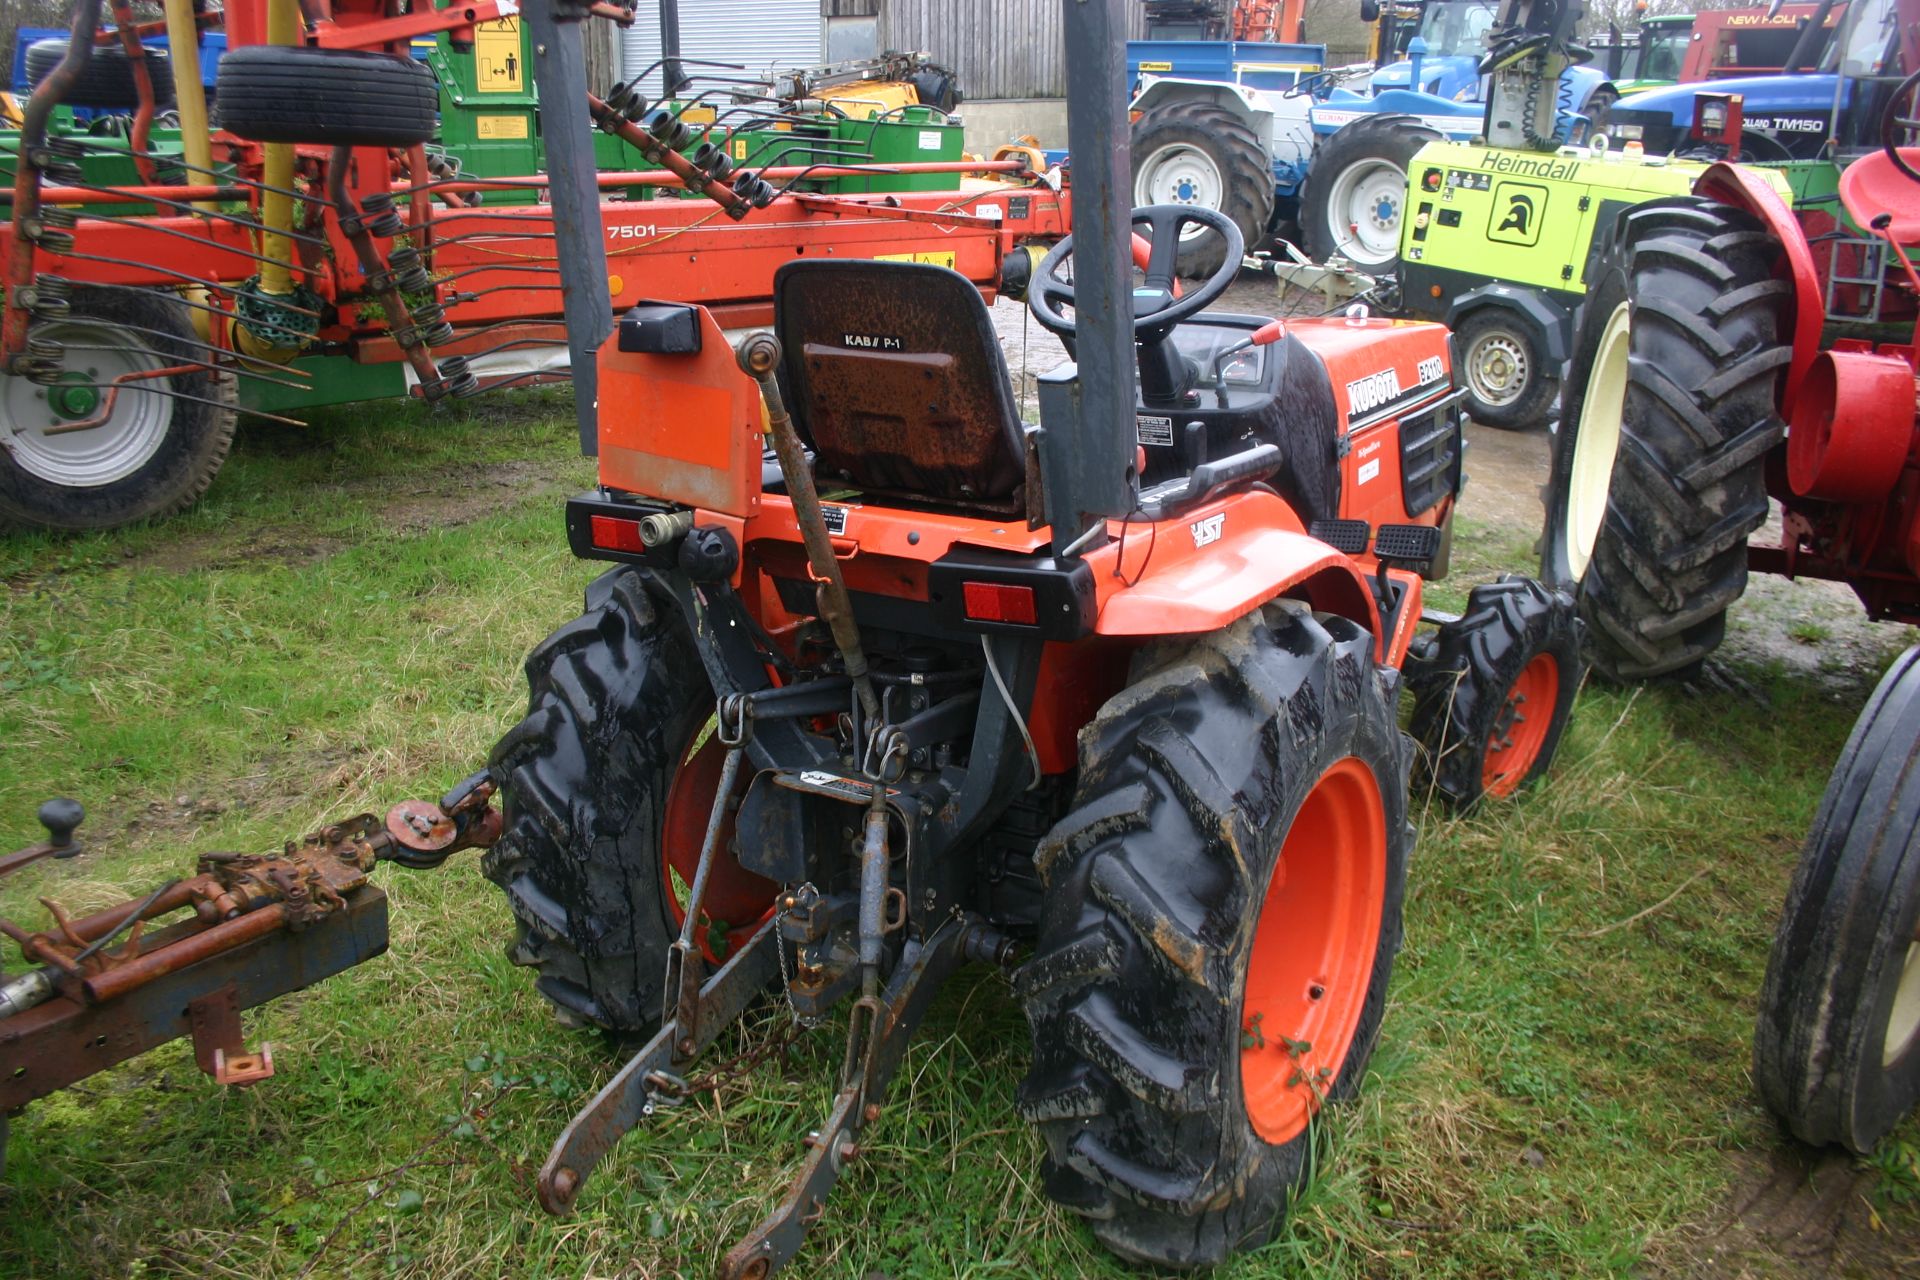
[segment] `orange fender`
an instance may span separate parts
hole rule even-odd
[[[1099,635],[1144,637],[1214,632],[1282,594],[1305,599],[1316,609],[1352,618],[1378,637],[1381,628],[1373,596],[1353,559],[1307,534],[1289,505],[1274,494],[1255,491],[1228,496],[1204,505],[1178,519],[1155,525],[1109,521],[1108,530],[1114,541],[1084,557],[1095,573],[1098,608],[1095,631]]]

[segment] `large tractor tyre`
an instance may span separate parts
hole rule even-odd
[[[592,1024],[618,1032],[648,1034],[660,1024],[666,952],[675,937],[720,778],[725,750],[711,730],[713,699],[705,672],[683,625],[649,594],[640,571],[622,566],[600,576],[587,588],[585,613],[543,641],[528,657],[529,714],[496,744],[488,766],[503,795],[505,831],[481,862],[485,875],[504,890],[518,927],[508,957],[538,970],[536,987],[571,1025]],[[698,936],[712,958],[743,941],[766,916],[775,886],[742,870],[729,851],[730,823],[709,886]]]
[[[139,106],[140,100],[131,60],[121,46],[96,44],[84,70],[62,101],[66,106],[125,110]],[[28,47],[25,61],[28,80],[36,87],[53,72],[67,53],[69,40],[57,38],[38,41]],[[172,66],[167,49],[144,47],[144,55],[156,109],[170,106],[175,100]]]
[[[1393,678],[1374,665],[1372,636],[1351,621],[1273,604],[1218,634],[1144,652],[1131,686],[1108,702],[1081,738],[1081,769],[1074,807],[1042,841],[1037,855],[1045,901],[1034,955],[1015,980],[1031,1026],[1034,1059],[1017,1104],[1046,1140],[1046,1189],[1120,1256],[1158,1266],[1201,1267],[1272,1238],[1311,1171],[1314,1120],[1323,1104],[1356,1092],[1377,1036],[1388,979],[1401,939],[1401,909],[1412,831],[1405,814],[1410,745],[1395,723]]]
[[[195,337],[185,304],[176,298],[145,290],[100,288],[75,291],[67,317],[34,323],[30,335],[62,346],[63,373],[51,385],[0,372],[0,521],[62,531],[100,530],[171,515],[191,505],[206,491],[230,450],[235,428],[234,379],[204,368],[121,384],[108,406],[109,387],[117,377],[204,361],[211,353]],[[101,424],[67,432],[58,430],[105,413]]]
[[[1858,720],[1832,773],[1791,885],[1769,959],[1754,1045],[1754,1080],[1762,1101],[1797,1137],[1813,1145],[1836,1144],[1865,1155],[1920,1098],[1920,805],[1920,648],[1907,650],[1883,678]]]
[[[1784,435],[1775,402],[1776,383],[1792,357],[1786,323],[1790,286],[1774,276],[1781,245],[1757,220],[1743,212],[1697,197],[1653,201],[1625,213],[1599,250],[1582,308],[1547,490],[1542,577],[1573,590],[1591,630],[1595,668],[1622,682],[1696,669],[1724,637],[1726,609],[1745,591],[1748,536],[1768,515],[1764,457]]]
[[[1528,578],[1511,576],[1472,589],[1464,615],[1439,627],[1408,667],[1407,682],[1415,698],[1410,730],[1422,750],[1414,788],[1429,787],[1449,808],[1470,812],[1484,797],[1507,798],[1545,773],[1556,753],[1584,672],[1583,628],[1571,597]]]
[[[381,53],[296,46],[251,46],[229,50],[220,60],[217,78],[218,126],[250,141],[343,146],[406,147],[430,141],[436,134],[439,90],[432,72],[422,63]]]
[[[1613,89],[1603,87],[1598,89],[1590,96],[1583,112],[1588,118],[1589,123],[1587,137],[1590,141],[1596,135],[1607,133],[1610,126],[1611,111],[1621,96]]]
[[[1546,424],[1559,398],[1557,371],[1543,358],[1531,328],[1506,306],[1492,305],[1475,310],[1462,320],[1454,335],[1457,360],[1467,391],[1467,411],[1474,422],[1504,430],[1532,430]]]
[[[1131,134],[1135,205],[1193,204],[1223,212],[1239,227],[1249,252],[1265,239],[1275,204],[1275,182],[1264,141],[1234,112],[1209,102],[1173,100],[1152,108],[1133,124]],[[1210,276],[1224,265],[1226,244],[1222,237],[1196,224],[1183,229],[1176,270],[1192,279]]]
[[[1300,217],[1303,248],[1317,262],[1339,255],[1358,271],[1377,276],[1396,272],[1400,259],[1401,220],[1406,202],[1408,168],[1419,149],[1443,135],[1408,115],[1380,115],[1352,122],[1336,131],[1314,156],[1302,191]]]

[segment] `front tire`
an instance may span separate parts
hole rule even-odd
[[[1338,254],[1359,272],[1379,276],[1396,272],[1400,259],[1400,226],[1405,203],[1408,168],[1417,152],[1429,142],[1441,140],[1442,134],[1406,115],[1383,115],[1356,121],[1337,130],[1315,155],[1302,191],[1300,216],[1303,248],[1318,263]]]
[[[1462,377],[1468,392],[1467,409],[1474,422],[1504,430],[1529,430],[1545,425],[1559,396],[1559,382],[1546,364],[1529,328],[1507,307],[1493,304],[1474,311],[1461,323],[1454,337]]]
[[[35,323],[31,335],[62,345],[64,371],[59,381],[43,385],[23,376],[0,373],[0,519],[36,528],[66,531],[101,530],[175,514],[203,496],[230,450],[235,430],[234,378],[205,368],[122,384],[108,412],[105,388],[114,378],[202,362],[211,354],[195,337],[185,304],[176,298],[142,289],[95,288],[75,291],[67,317]],[[102,424],[70,432],[57,429],[104,413]]]
[[[1696,667],[1722,642],[1726,610],[1743,594],[1747,578],[1747,536],[1766,519],[1765,457],[1785,433],[1775,402],[1776,383],[1792,356],[1784,317],[1790,286],[1773,276],[1780,245],[1755,217],[1699,197],[1651,201],[1624,214],[1599,251],[1582,308],[1548,485],[1542,577],[1573,589],[1591,629],[1595,668],[1619,682],[1680,673]]]
[[[1158,204],[1197,204],[1227,214],[1239,228],[1249,252],[1265,239],[1274,206],[1275,182],[1265,143],[1235,113],[1211,103],[1173,100],[1148,110],[1131,128],[1131,143],[1134,171],[1134,205],[1141,207]],[[1208,277],[1225,265],[1225,244],[1223,237],[1196,226],[1187,228],[1177,256],[1177,270],[1183,277]]]
[[[1532,579],[1510,576],[1472,589],[1463,615],[1440,626],[1417,661],[1408,662],[1407,683],[1415,698],[1410,731],[1423,750],[1419,774],[1449,808],[1470,812],[1484,797],[1507,798],[1546,772],[1560,744],[1584,670],[1582,628],[1572,599]]]
[[[1019,1092],[1019,1107],[1047,1141],[1046,1189],[1059,1203],[1088,1217],[1095,1236],[1123,1257],[1160,1266],[1201,1267],[1271,1238],[1308,1175],[1313,1121],[1323,1104],[1355,1093],[1378,1034],[1388,976],[1401,939],[1401,905],[1412,832],[1405,815],[1409,747],[1394,721],[1392,676],[1372,662],[1372,637],[1351,620],[1275,603],[1216,635],[1143,653],[1135,679],[1083,732],[1076,804],[1041,843],[1037,856],[1045,896],[1035,955],[1015,981],[1032,1029],[1034,1064]]]
[[[591,1023],[618,1032],[646,1034],[660,1025],[665,956],[678,931],[680,882],[690,882],[719,776],[720,743],[708,733],[714,700],[703,668],[685,629],[648,591],[640,571],[621,566],[597,578],[586,591],[586,612],[536,647],[525,663],[530,691],[528,715],[496,745],[488,766],[503,795],[505,834],[481,861],[484,874],[505,892],[517,925],[509,959],[538,970],[537,987],[569,1024]],[[703,913],[740,942],[763,917],[774,887],[742,871],[723,845]]]
[[[1883,678],[1857,722],[1830,778],[1794,877],[1770,955],[1754,1046],[1754,1080],[1762,1100],[1797,1137],[1813,1145],[1836,1144],[1865,1155],[1920,1098],[1920,862],[1920,648],[1906,650]]]

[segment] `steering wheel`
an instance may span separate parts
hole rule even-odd
[[[1144,228],[1150,251],[1144,279],[1132,292],[1133,331],[1137,342],[1155,344],[1175,327],[1219,298],[1237,277],[1244,253],[1244,238],[1238,226],[1223,213],[1198,205],[1165,204],[1135,208],[1130,222],[1134,228]],[[1076,322],[1062,310],[1075,304],[1074,284],[1058,274],[1073,254],[1071,235],[1057,242],[1038,267],[1028,291],[1028,305],[1033,316],[1046,328],[1067,340],[1076,336]],[[1221,266],[1197,286],[1175,295],[1175,272],[1182,228],[1200,225],[1226,238],[1226,249]]]
[[[1882,116],[1880,133],[1882,147],[1897,170],[1911,180],[1920,183],[1920,174],[1901,153],[1901,144],[1913,145],[1913,131],[1920,128],[1920,120],[1909,114],[1903,114],[1900,109],[1901,100],[1911,98],[1920,82],[1920,71],[1916,71],[1901,82],[1889,99]]]

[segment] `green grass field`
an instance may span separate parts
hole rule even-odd
[[[1361,1101],[1327,1121],[1323,1172],[1278,1242],[1221,1270],[1224,1277],[1889,1275],[1920,1266],[1920,1137],[1911,1121],[1870,1166],[1808,1157],[1783,1142],[1748,1090],[1749,1029],[1776,913],[1827,771],[1880,666],[1819,684],[1746,665],[1723,688],[1586,689],[1554,775],[1522,801],[1461,822],[1419,804],[1406,937],[1370,1082]],[[88,854],[0,881],[0,914],[38,928],[41,895],[93,909],[182,871],[202,849],[266,850],[327,820],[438,792],[473,769],[522,707],[521,656],[571,615],[593,570],[567,554],[558,499],[590,483],[565,398],[522,395],[469,411],[380,406],[325,416],[309,433],[252,426],[206,503],[168,525],[101,537],[0,539],[0,852],[37,838],[33,808],[54,793],[88,804]],[[621,1146],[566,1222],[534,1206],[531,1181],[557,1131],[621,1061],[618,1045],[560,1027],[501,949],[510,931],[504,905],[468,853],[437,873],[377,872],[393,903],[391,954],[248,1017],[249,1037],[274,1043],[279,1075],[252,1090],[222,1091],[177,1043],[34,1105],[16,1120],[0,1206],[0,1276],[697,1277],[778,1198],[830,1096],[843,1021],[804,1039],[792,1060],[674,1111]],[[1028,1034],[1004,979],[969,970],[941,998],[888,1107],[796,1266],[796,1274],[853,1277],[1126,1275],[1038,1189],[1039,1146],[1012,1108]],[[1526,567],[1529,530],[1465,527],[1442,606],[1497,570]],[[1773,1226],[1798,1212],[1815,1224],[1811,1251]],[[719,1045],[730,1053],[774,1025],[763,1011]],[[1908,642],[1888,627],[1885,657]]]

